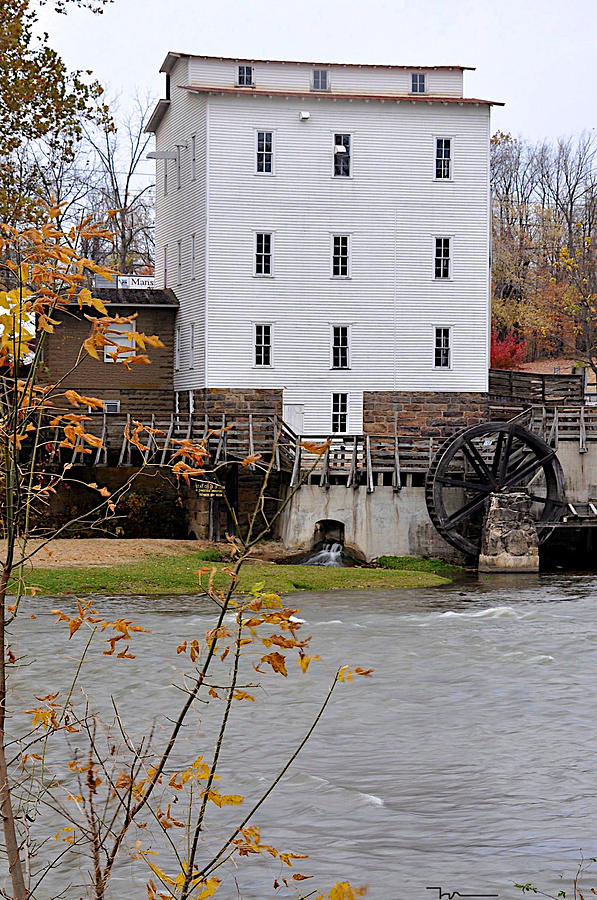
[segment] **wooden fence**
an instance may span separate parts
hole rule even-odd
[[[534,403],[573,402],[582,402],[584,398],[584,378],[583,374],[575,375],[545,375],[525,372],[489,369],[489,393],[492,398],[513,398],[525,401],[530,405]]]

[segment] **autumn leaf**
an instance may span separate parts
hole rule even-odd
[[[285,657],[276,651],[261,658],[261,663],[268,663],[274,671],[281,674],[285,677],[287,677],[287,672],[285,664]]]

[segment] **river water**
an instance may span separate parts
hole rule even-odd
[[[336,667],[345,663],[375,668],[374,676],[339,687],[314,736],[274,794],[255,817],[266,843],[310,855],[290,869],[317,876],[300,886],[329,887],[338,879],[369,885],[369,900],[431,900],[441,891],[473,895],[497,895],[503,900],[522,896],[513,882],[532,882],[546,890],[569,890],[579,852],[597,856],[597,720],[594,697],[597,680],[597,577],[546,577],[455,584],[431,589],[291,595],[322,663],[313,663],[306,677],[294,665],[288,677],[261,675],[256,704],[237,703],[224,754],[220,790],[255,799],[292,752],[320,704]],[[170,715],[182,698],[172,682],[180,683],[184,662],[174,651],[181,639],[201,638],[214,619],[210,605],[203,598],[97,598],[102,615],[125,611],[153,631],[135,638],[135,660],[112,660],[92,652],[81,677],[92,706],[108,711],[112,693],[132,734],[146,732],[157,710]],[[13,679],[14,703],[31,703],[31,695],[65,684],[78,648],[53,623],[49,612],[57,600],[36,597],[31,606],[38,618],[21,620],[13,645],[36,661]],[[216,897],[262,900],[279,895],[271,887],[280,865],[252,861],[236,873],[241,893],[229,878]],[[143,898],[146,871],[131,863],[119,869],[112,888],[114,898]],[[206,708],[200,725],[186,731],[179,763],[209,751],[214,734]],[[85,896],[75,885],[82,873],[73,862],[34,896],[47,899],[60,887],[68,900]],[[213,835],[224,834],[231,812],[213,809]],[[168,723],[158,721],[158,736]]]

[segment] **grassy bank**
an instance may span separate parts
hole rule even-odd
[[[216,587],[226,587],[228,580],[222,569],[225,564],[205,560],[210,551],[190,553],[173,557],[149,558],[125,565],[87,568],[83,566],[50,569],[38,568],[27,574],[26,584],[45,594],[73,593],[80,595],[92,593],[191,594],[199,591],[197,570],[204,566],[217,566]],[[247,592],[255,583],[263,581],[269,590],[285,594],[300,590],[312,591],[381,589],[434,586],[448,583],[455,570],[435,560],[404,559],[391,568],[335,568],[292,565],[277,565],[265,563],[247,564],[243,567],[239,580],[239,592]]]

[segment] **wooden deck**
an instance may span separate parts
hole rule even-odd
[[[199,415],[173,415],[168,419],[151,418],[151,434],[144,430],[140,435],[143,450],[134,446],[125,436],[125,427],[134,428],[134,422],[129,415],[91,413],[86,430],[101,439],[102,446],[82,455],[80,440],[75,449],[59,448],[62,430],[57,428],[48,444],[50,461],[55,464],[114,466],[168,465],[184,440],[203,441],[207,443],[212,465],[242,460],[260,454],[259,465],[271,463],[274,471],[288,473],[291,486],[304,482],[326,488],[336,483],[355,488],[364,486],[369,493],[382,486],[391,486],[396,492],[405,486],[422,486],[434,455],[447,436],[414,438],[410,435],[350,434],[298,435],[278,417],[265,415],[224,415],[209,419]],[[538,434],[556,449],[561,442],[574,442],[581,454],[587,451],[589,442],[597,442],[597,407],[583,404],[535,404],[522,409],[520,403],[509,401],[490,403],[489,418],[495,421],[516,421]],[[328,443],[329,447],[321,455],[309,446]]]

